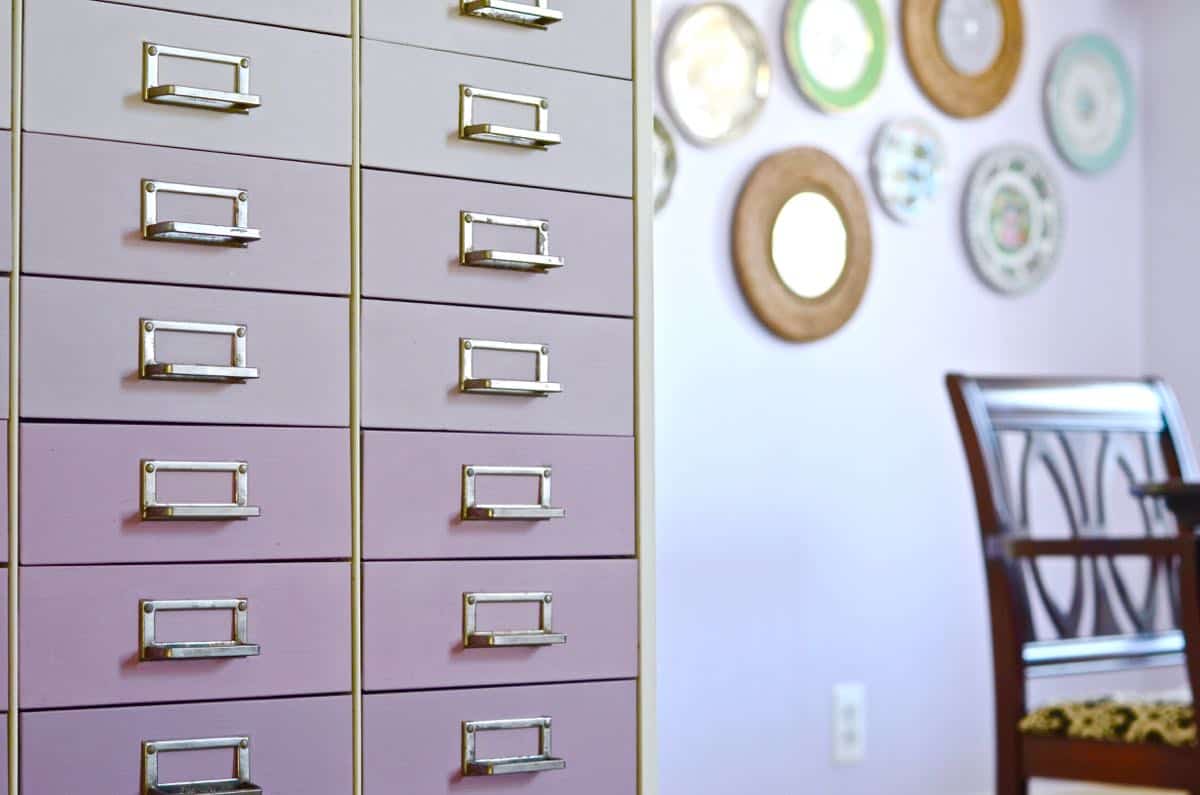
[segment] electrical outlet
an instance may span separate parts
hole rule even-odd
[[[859,683],[843,683],[833,686],[833,755],[835,763],[847,765],[863,762],[866,755],[866,685]]]

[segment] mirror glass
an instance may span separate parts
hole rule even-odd
[[[802,192],[793,196],[783,205],[775,219],[772,234],[772,258],[776,272],[790,291],[804,298],[817,298],[829,292],[844,272],[847,261],[847,231],[842,217],[835,205],[823,194],[815,192]]]

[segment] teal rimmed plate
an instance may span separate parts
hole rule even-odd
[[[1058,53],[1049,72],[1046,91],[1046,108],[1049,127],[1058,150],[1068,163],[1081,171],[1093,173],[1109,170],[1121,157],[1131,138],[1136,108],[1132,79],[1124,57],[1108,38],[1090,34],[1071,39]]]
[[[785,50],[794,76],[801,90],[818,108],[830,112],[849,110],[863,103],[874,93],[882,79],[888,46],[886,25],[878,0],[791,0],[788,6],[784,29]]]

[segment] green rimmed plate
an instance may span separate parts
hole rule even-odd
[[[1115,45],[1106,37],[1088,34],[1072,39],[1058,53],[1048,75],[1046,93],[1046,108],[1049,127],[1057,148],[1067,162],[1081,171],[1094,173],[1108,170],[1121,158],[1131,138],[1136,107],[1132,79],[1125,60]]]
[[[788,6],[784,29],[785,48],[793,74],[801,90],[818,108],[830,112],[849,110],[865,102],[874,92],[881,81],[885,65],[888,42],[887,28],[878,0],[791,0]]]

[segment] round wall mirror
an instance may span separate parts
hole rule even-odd
[[[814,299],[826,294],[832,289],[845,270],[847,250],[847,232],[841,215],[834,204],[823,194],[812,191],[805,191],[795,195],[786,201],[775,218],[772,233],[772,261],[777,274],[787,288],[800,297]]]

